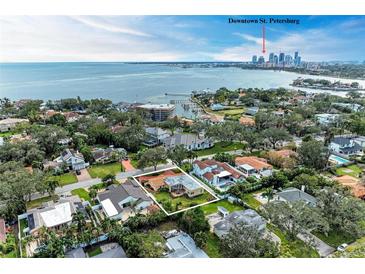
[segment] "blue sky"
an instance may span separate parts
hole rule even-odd
[[[0,18],[0,62],[49,61],[249,61],[253,54],[261,55],[262,41],[262,24],[228,24],[228,18],[252,19],[257,18],[282,18],[299,19],[301,24],[266,24],[267,48],[266,58],[270,52],[283,52],[292,54],[298,49],[303,60],[307,61],[356,60],[365,61],[364,47],[365,43],[365,16],[10,16]]]

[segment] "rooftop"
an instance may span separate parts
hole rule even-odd
[[[167,257],[172,258],[209,258],[207,254],[204,251],[197,247],[193,239],[187,234],[183,232],[178,235],[174,237],[172,237],[168,239],[167,240],[166,246],[167,246],[170,252],[167,256]]]
[[[137,106],[140,108],[152,110],[156,109],[157,110],[173,110],[175,109],[175,105],[171,104],[145,104]]]
[[[183,185],[186,189],[191,190],[193,190],[201,188],[201,187],[202,186],[189,176],[185,174],[181,175],[170,177],[165,178],[165,183],[170,186]]]
[[[293,187],[285,189],[277,194],[279,197],[289,202],[302,201],[306,202],[310,204],[315,205],[317,201],[316,198],[305,192],[296,188],[291,188]]]
[[[248,165],[252,167],[257,170],[267,169],[271,169],[272,167],[272,165],[268,164],[265,159],[260,158],[253,156],[247,156],[243,157],[236,157],[235,159],[235,163],[237,166]]]

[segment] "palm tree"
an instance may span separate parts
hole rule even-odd
[[[273,188],[268,188],[262,193],[262,197],[266,197],[268,201],[269,204],[270,200],[272,200],[274,196],[274,192]]]
[[[78,211],[78,212],[72,214],[72,223],[74,223],[76,225],[77,231],[81,233],[84,229],[86,225],[86,220],[84,214],[82,212]]]
[[[60,186],[60,185],[59,181],[52,176],[52,177],[47,178],[46,183],[46,189],[50,196],[54,196],[56,188]]]

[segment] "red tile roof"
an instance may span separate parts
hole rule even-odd
[[[267,169],[271,169],[272,167],[272,165],[268,164],[265,159],[260,158],[253,156],[248,156],[244,157],[237,157],[235,160],[236,165],[242,165],[247,164],[251,166],[257,170],[261,170],[265,168]]]

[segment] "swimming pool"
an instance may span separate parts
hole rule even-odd
[[[337,163],[338,164],[342,165],[350,163],[350,161],[346,159],[336,155],[331,154],[333,155],[330,155],[329,160]]]

